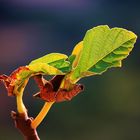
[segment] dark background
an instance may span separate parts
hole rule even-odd
[[[0,3],[0,74],[9,74],[18,67],[28,64],[31,60],[52,52],[57,52],[70,54],[74,46],[81,40],[82,40],[86,31],[94,26],[106,24],[112,27],[122,27],[133,31],[139,36],[140,34],[140,4],[138,1],[108,0],[46,0],[1,0]],[[100,76],[96,76],[83,79],[80,82],[86,85],[85,91],[70,102],[66,102],[54,105],[38,130],[41,140],[120,140],[140,140],[140,94],[139,90],[140,86],[140,67],[139,63],[140,59],[140,46],[139,48],[140,41],[138,37],[137,42],[133,51],[127,59],[123,61],[123,67],[108,70],[107,72]],[[16,140],[23,139],[22,137],[14,127],[13,122],[10,117],[10,110],[16,110],[15,98],[8,97],[5,89],[2,83],[0,85],[0,140],[7,140],[12,139]],[[25,104],[29,111],[30,116],[36,116],[43,104],[41,101],[32,99],[32,94],[36,92],[37,88],[32,80],[31,80],[25,92],[24,97]]]

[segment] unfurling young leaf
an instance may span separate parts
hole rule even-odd
[[[63,75],[70,71],[70,63],[67,61],[65,60],[69,57],[63,54],[57,53],[52,53],[47,55],[46,55],[38,59],[32,61],[29,65],[20,67],[13,72],[12,71],[11,75],[6,78],[2,76],[2,80],[4,81],[8,91],[8,95],[18,94],[17,93],[17,91],[21,89],[19,88],[22,87],[25,83],[25,81],[31,77],[39,74],[48,75]]]
[[[59,53],[51,53],[49,54],[48,54],[44,56],[34,60],[29,63],[29,65],[37,63],[47,63],[47,64],[55,61],[63,59],[67,59],[69,57],[67,55]]]
[[[65,60],[68,59],[68,56],[64,54],[58,53],[51,53],[42,57],[32,61],[29,65],[29,66],[33,65],[37,67],[39,67],[40,64],[45,66],[45,64],[47,64],[54,67],[55,68],[59,70],[63,73],[63,72],[65,73],[70,71],[70,65],[69,67],[70,63],[67,61]],[[51,75],[53,75],[52,73]],[[51,74],[51,71],[50,72]]]
[[[85,76],[100,74],[107,70],[108,68],[115,67],[120,67],[121,65],[121,61],[128,56],[130,52],[134,46],[134,44],[136,41],[137,37],[133,32],[120,28],[114,28],[110,29],[107,25],[102,25],[104,26],[98,26],[88,30],[83,40],[83,44],[81,41],[74,50],[74,54],[75,54],[77,59],[73,62],[73,70],[71,73],[70,78],[72,82],[74,82]],[[79,50],[76,49],[79,47]]]

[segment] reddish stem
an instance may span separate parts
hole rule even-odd
[[[31,117],[26,116],[23,114],[19,114],[13,111],[12,110],[11,115],[12,119],[14,120],[15,126],[22,134],[24,136],[24,140],[40,140],[40,139],[35,128],[34,130],[31,126],[31,122],[32,124],[33,118]]]

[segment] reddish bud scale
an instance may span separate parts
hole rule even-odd
[[[40,90],[41,91],[37,93],[33,96],[36,97],[37,97],[48,102],[59,102],[68,101],[70,100],[75,96],[82,91],[84,90],[83,85],[79,84],[75,84],[71,90],[62,89],[60,88],[59,90],[59,87],[64,77],[65,76],[59,75],[54,77],[49,81],[44,80],[43,77],[44,76],[39,75],[38,76],[34,76],[36,77],[34,78],[36,82],[37,83]]]
[[[3,81],[6,88],[8,92],[8,96],[13,96],[14,94],[13,92],[16,82],[22,79],[19,79],[18,74],[19,76],[21,72],[26,71],[30,71],[28,70],[30,69],[25,66],[21,66],[23,67],[20,67],[11,73],[10,76],[4,75],[0,75],[0,80]]]

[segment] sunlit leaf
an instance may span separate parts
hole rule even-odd
[[[39,58],[32,61],[31,60],[31,64],[30,62],[29,65],[37,63],[47,63],[47,64],[55,61],[63,59],[67,59],[69,57],[67,55],[59,53],[52,53],[48,54],[44,56]]]
[[[87,31],[83,41],[83,48],[81,47],[79,48],[82,48],[80,55],[80,58],[79,58],[75,68],[71,75],[71,79],[74,80],[75,80],[81,77],[86,76],[98,74],[100,74],[106,70],[111,67],[120,67],[121,65],[121,60],[122,60],[127,57],[134,46],[134,44],[136,41],[137,36],[134,33],[124,29],[120,28],[114,28],[110,29],[109,27],[105,25],[106,26],[98,26]]]
[[[40,62],[42,65],[42,63],[47,64],[54,67],[55,68],[56,68],[61,71],[65,73],[69,72],[71,70],[70,67],[70,62],[69,62],[65,59],[68,59],[68,56],[63,54],[57,53],[52,53],[47,55],[46,55],[42,57],[32,61],[29,65],[29,66],[35,64],[39,63],[38,64],[39,66]]]
[[[56,68],[64,73],[66,73],[70,71],[71,70],[70,63],[71,62],[64,60],[66,59],[62,59],[55,61],[47,64]]]
[[[78,43],[73,50],[72,55],[76,57],[75,58],[73,62],[72,66],[74,69],[77,65],[82,51],[83,47],[83,41],[82,41]]]
[[[44,63],[35,63],[33,64],[28,66],[29,69],[34,73],[40,73],[45,74],[48,75],[46,74],[51,75],[62,75],[63,73],[63,72],[54,67],[49,65],[50,64]]]

